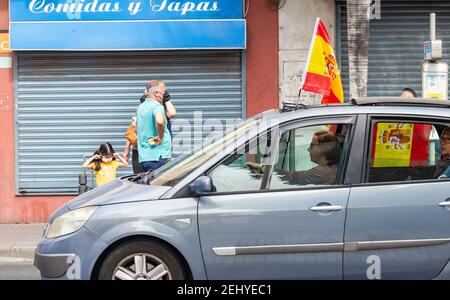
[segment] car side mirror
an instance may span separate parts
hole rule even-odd
[[[192,182],[190,186],[191,192],[192,192],[196,195],[204,195],[202,194],[213,192],[213,186],[211,178],[208,176],[201,176]]]

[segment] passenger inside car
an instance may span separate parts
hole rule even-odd
[[[448,127],[446,127],[441,130],[441,133],[439,137],[440,147],[440,158],[436,165],[436,170],[434,176],[436,178],[442,179],[446,178],[450,178],[450,131]]]
[[[395,128],[391,132],[395,131],[395,134],[391,134],[389,139],[385,142],[379,137],[373,140],[371,160],[367,178],[368,182],[384,182],[407,181],[441,179],[450,178],[450,128],[441,124],[436,124],[432,125],[417,123],[405,124],[414,126],[414,133],[411,140],[402,143],[401,132],[404,128],[400,130]],[[377,123],[380,128],[395,123]],[[419,135],[421,132],[428,137],[426,139]],[[377,154],[380,159],[375,161]],[[421,130],[428,127],[429,130]],[[396,140],[399,135],[401,137]]]

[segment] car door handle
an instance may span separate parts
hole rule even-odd
[[[445,201],[438,203],[439,206],[444,207],[450,207],[450,201],[448,200],[446,201]]]
[[[310,208],[311,211],[318,212],[322,212],[337,211],[341,211],[343,208],[344,207],[335,205],[337,206],[329,205],[331,206],[315,206]]]

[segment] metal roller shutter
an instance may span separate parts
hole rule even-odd
[[[201,111],[204,120],[215,118],[222,120],[241,119],[243,115],[243,86],[241,56],[241,51],[222,50],[208,51],[124,52],[17,52],[16,81],[16,186],[19,194],[41,193],[50,194],[69,194],[78,192],[78,176],[82,171],[83,156],[90,155],[104,142],[109,141],[118,153],[122,153],[125,143],[124,134],[139,103],[139,99],[149,78],[165,80],[177,109],[177,117],[173,125],[176,131],[177,120],[186,119],[192,124],[194,111]],[[131,174],[131,167],[120,169],[118,175]],[[174,156],[187,149],[174,148]],[[184,134],[188,140],[194,136],[187,130]]]
[[[437,23],[437,38],[443,40],[443,60],[449,62],[450,56],[450,0],[381,0],[381,19],[370,20],[369,47],[368,86],[368,96],[398,96],[402,88],[411,87],[421,96],[422,87],[421,78],[423,59],[423,42],[429,39],[429,14],[435,11]],[[339,23],[338,38],[341,45],[339,55],[346,98],[348,97],[348,75],[347,29],[346,24],[347,14],[345,1],[337,1],[338,23]]]

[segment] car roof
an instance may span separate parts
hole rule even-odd
[[[313,106],[300,105],[295,108],[295,104],[288,104],[289,111],[280,110],[280,114],[272,116],[278,118],[280,123],[287,122],[294,119],[311,117],[332,116],[355,114],[382,114],[386,115],[417,116],[439,117],[450,118],[450,101],[446,100],[433,100],[417,98],[383,97],[365,98],[352,99],[349,103],[339,104],[311,105]]]

